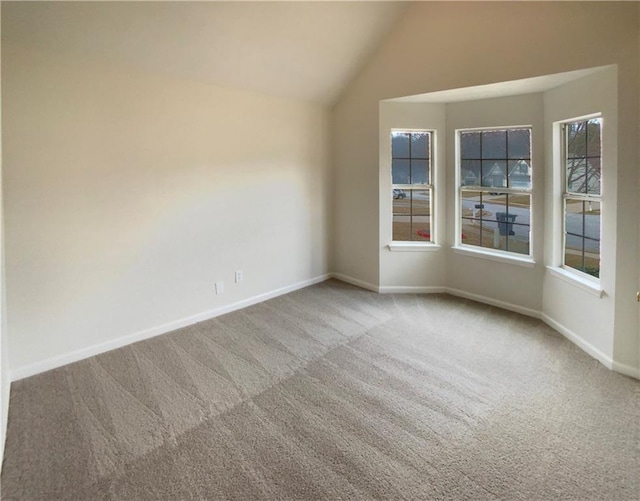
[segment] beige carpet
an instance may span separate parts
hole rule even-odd
[[[640,491],[640,382],[609,371],[538,320],[445,295],[377,295],[333,280],[255,306],[14,383],[2,480],[2,500],[294,499],[507,499],[638,500]]]

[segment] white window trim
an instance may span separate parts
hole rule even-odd
[[[602,119],[602,113],[599,112],[563,120],[554,123],[554,134],[559,134],[559,153],[556,157],[559,166],[560,176],[560,201],[559,205],[560,219],[560,251],[557,262],[562,263],[558,266],[548,266],[549,271],[556,277],[561,279],[597,296],[602,297],[604,290],[601,286],[601,279],[590,275],[564,264],[566,240],[565,221],[565,204],[567,199],[565,162],[566,158],[566,135],[564,127],[573,122],[598,118]],[[603,203],[604,183],[601,175],[600,196],[588,195],[584,196],[580,194],[573,196],[569,194],[571,199],[582,198],[586,200],[597,200],[600,204],[600,209],[602,214]],[[600,243],[602,243],[602,217],[600,223]],[[601,169],[604,169],[603,153],[601,149]],[[600,263],[602,263],[602,251],[600,247]]]
[[[589,293],[599,298],[602,298],[604,291],[599,280],[594,277],[590,276],[572,268],[566,267],[547,266],[546,268],[550,273],[553,276],[565,282]]]
[[[436,203],[436,170],[435,168],[437,156],[437,132],[435,129],[421,128],[402,128],[394,127],[390,129],[388,137],[390,142],[394,132],[418,133],[430,133],[429,179],[431,183],[422,185],[411,185],[393,184],[392,171],[393,149],[391,143],[389,150],[388,172],[391,179],[391,225],[390,232],[393,239],[393,196],[392,194],[394,189],[405,189],[417,191],[422,189],[430,192],[430,215],[431,241],[413,241],[392,240],[388,245],[389,250],[393,252],[421,252],[437,250],[441,248],[437,240]]]
[[[457,254],[469,256],[525,267],[531,268],[535,266],[536,262],[533,257],[510,252],[462,244],[461,244],[452,247],[452,251]]]
[[[436,251],[441,249],[441,245],[432,242],[414,241],[393,241],[388,244],[388,249],[393,252],[425,252]]]
[[[495,261],[529,267],[535,266],[535,261],[533,257],[534,241],[534,190],[533,169],[532,173],[531,188],[527,190],[508,188],[500,188],[501,192],[515,193],[522,192],[530,194],[531,204],[530,208],[529,251],[528,255],[484,247],[467,245],[462,242],[462,221],[461,200],[460,167],[461,163],[460,152],[460,132],[526,128],[531,129],[531,161],[533,167],[533,124],[512,125],[481,127],[463,128],[454,130],[455,176],[455,242],[452,247],[453,253],[464,255],[473,256]]]

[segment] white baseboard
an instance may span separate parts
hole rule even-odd
[[[4,457],[4,451],[6,439],[6,435],[8,420],[8,412],[10,393],[10,385],[11,383],[10,376],[7,371],[2,378],[0,392],[1,390],[1,399],[2,405],[0,405],[1,415],[0,445],[0,465]]]
[[[541,318],[541,312],[536,310],[518,305],[476,294],[452,288],[446,288],[445,292],[452,295],[468,299],[490,305],[539,319]]]
[[[597,360],[609,369],[627,376],[640,379],[640,368],[631,366],[617,362],[597,348],[566,327],[542,312],[497,300],[483,296],[451,288],[447,288],[445,292],[457,296],[473,300],[540,319],[591,356]]]
[[[633,367],[628,365],[613,361],[612,370],[619,373],[636,379],[640,379],[640,368]]]
[[[569,329],[547,315],[543,313],[541,319],[548,325],[593,357],[602,363],[606,367],[613,370],[614,368],[614,363],[611,357],[610,357]]]
[[[218,308],[134,333],[58,356],[11,370],[10,375],[11,381],[15,381],[113,350],[127,345],[163,334],[228,313],[235,311],[302,288],[319,283],[331,278],[332,274],[326,274],[287,286]]]
[[[331,277],[352,285],[376,292],[379,292],[379,287],[375,285],[369,283],[340,273],[330,273]]]
[[[14,369],[9,374],[10,381],[15,381],[116,349],[140,341],[250,306],[324,281],[330,278],[335,278],[342,281],[371,291],[383,293],[446,293],[487,304],[540,319],[599,361],[608,368],[625,375],[640,379],[640,369],[613,361],[611,358],[547,315],[535,310],[484,296],[446,287],[378,286],[338,273],[328,273],[218,308],[151,328],[78,350]],[[0,391],[8,391],[4,383]]]
[[[379,292],[382,293],[442,293],[448,292],[446,287],[430,286],[379,286]]]

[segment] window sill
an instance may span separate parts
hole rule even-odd
[[[505,253],[500,253],[479,248],[455,246],[452,249],[454,253],[484,259],[520,266],[532,268],[535,266],[535,261],[529,256],[525,256],[513,255]]]
[[[565,282],[583,290],[599,298],[603,295],[604,291],[597,280],[584,277],[560,267],[547,266],[547,270],[551,273],[551,275]]]
[[[389,250],[393,252],[424,252],[435,251],[439,250],[441,246],[433,243],[427,242],[392,242],[388,244]]]

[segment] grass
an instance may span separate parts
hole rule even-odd
[[[528,208],[530,207],[530,195],[524,195],[511,194],[509,197],[509,206]],[[499,196],[490,198],[485,196],[483,201],[486,203],[491,203],[503,205],[506,205],[507,200],[507,196]]]
[[[499,236],[497,248],[494,245],[494,229],[490,227],[483,227],[482,236],[482,241],[480,238],[480,225],[464,224],[462,230],[463,235],[462,244],[473,245],[489,249],[508,250],[517,253],[527,255],[529,254],[529,243],[512,237]]]
[[[430,234],[430,225],[422,223],[413,223],[413,229],[411,223],[407,222],[393,222],[393,241],[423,241],[427,242],[431,239],[420,235],[416,232],[420,231],[424,234]]]
[[[582,267],[582,256],[578,253],[575,254],[567,252],[565,255],[565,259],[564,264],[569,267],[573,268],[577,270],[595,277],[599,279],[600,265],[599,257],[590,256],[589,254],[585,255],[584,264],[584,270]]]

